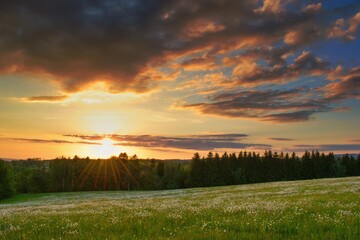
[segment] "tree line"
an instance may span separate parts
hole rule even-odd
[[[310,152],[306,151],[300,158],[295,153],[287,154],[267,151],[261,156],[256,152],[244,152],[229,154],[225,152],[221,156],[217,153],[210,152],[205,156],[201,157],[197,152],[190,161],[182,160],[176,161],[148,159],[138,159],[135,155],[130,157],[125,153],[106,159],[92,159],[75,157],[71,159],[62,157],[54,160],[21,160],[8,162],[0,160],[0,199],[8,197],[15,193],[32,193],[55,192],[86,191],[131,190],[154,190],[231,185],[274,181],[295,180],[352,176],[360,176],[360,154],[356,157],[347,154],[340,156],[336,156],[332,153],[326,154],[316,151]]]

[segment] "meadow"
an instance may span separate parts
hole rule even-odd
[[[127,191],[54,193],[18,195],[0,202],[0,239],[358,239],[360,235],[360,177],[347,177],[349,178],[327,179],[268,183],[218,187],[155,191]]]

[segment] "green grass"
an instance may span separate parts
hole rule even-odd
[[[45,193],[40,193],[38,194],[19,194],[12,196],[12,197],[0,200],[0,204],[11,204],[24,202],[36,200],[43,197],[49,195]]]
[[[0,239],[162,239],[347,239],[359,239],[360,233],[360,177],[270,183],[234,186],[164,191],[132,192],[88,192],[18,195],[13,198],[0,202]]]

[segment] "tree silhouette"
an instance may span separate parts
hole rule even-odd
[[[281,152],[279,153],[268,150],[261,156],[256,152],[223,153],[221,156],[217,153],[210,152],[203,158],[196,152],[190,161],[176,161],[139,159],[136,155],[128,157],[127,153],[121,153],[118,157],[114,156],[108,159],[99,159],[81,158],[76,156],[72,159],[64,157],[50,161],[26,160],[8,162],[0,161],[0,198],[9,197],[16,189],[17,193],[77,191],[110,190],[137,190],[166,189],[228,185],[275,181],[351,176],[360,176],[360,154],[356,157],[347,154],[340,156],[336,156],[332,153],[326,154],[315,151],[310,152],[306,151],[301,158],[294,153],[290,154]]]
[[[13,195],[14,191],[14,182],[11,169],[9,165],[9,164],[2,160],[0,160],[0,199],[2,199],[10,196]]]

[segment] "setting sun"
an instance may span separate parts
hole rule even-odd
[[[102,158],[108,158],[111,156],[115,155],[115,156],[119,154],[119,147],[114,145],[117,142],[115,142],[109,138],[105,138],[98,142],[102,145],[99,145],[97,149],[97,150],[99,154]]]
[[[99,142],[105,147],[103,148],[111,148],[115,143],[115,142],[108,138],[104,138],[104,139]]]

